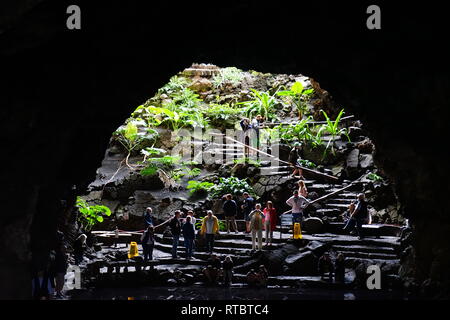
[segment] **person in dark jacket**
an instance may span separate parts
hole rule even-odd
[[[155,240],[154,231],[154,227],[152,226],[148,226],[147,230],[144,232],[141,238],[142,248],[143,246],[143,251],[144,261],[151,260],[153,260],[153,252]]]
[[[254,200],[249,194],[248,192],[243,192],[244,202],[242,206],[241,206],[244,216],[244,218],[246,222],[246,232],[249,233],[250,231],[250,218],[251,220],[250,214],[254,209],[255,205]]]
[[[191,221],[191,216],[187,216],[185,222],[182,227],[182,231],[184,240],[184,244],[186,249],[186,259],[191,259],[193,254],[193,245],[195,237],[195,229],[194,225]]]
[[[173,242],[172,247],[172,256],[174,259],[177,258],[177,250],[179,242],[179,238],[181,233],[181,220],[180,222],[181,210],[176,210],[174,216],[171,220],[170,219],[169,226],[171,230]]]
[[[238,234],[237,224],[235,218],[236,218],[237,210],[238,208],[236,203],[233,199],[231,194],[226,194],[226,199],[223,205],[223,209],[226,222],[227,232],[229,235],[230,231],[230,224],[231,224],[236,234],[237,232]]]
[[[227,256],[222,264],[223,270],[224,284],[227,285],[231,285],[232,281],[233,271],[234,264],[231,258],[231,256]]]
[[[299,160],[303,158],[303,154],[302,145],[300,142],[296,142],[291,150],[289,154],[289,160],[290,165],[294,167],[294,172],[293,170],[292,176],[300,176],[300,179],[304,179],[302,173],[303,172],[301,168],[298,168],[299,162]]]
[[[343,254],[341,253],[339,253],[335,262],[335,281],[339,283],[344,283],[345,281],[345,258]]]
[[[350,216],[350,218],[347,223],[343,229],[353,231],[351,230],[356,229],[356,233],[361,241],[363,237],[362,226],[367,221],[368,217],[368,212],[367,205],[364,194],[360,193],[358,196],[358,200],[353,211]]]

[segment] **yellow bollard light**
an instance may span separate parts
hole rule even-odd
[[[300,223],[294,223],[294,233],[293,238],[296,239],[302,239],[302,236]]]
[[[131,242],[130,245],[128,256],[128,258],[132,258],[138,256],[139,256],[138,247],[136,242]]]

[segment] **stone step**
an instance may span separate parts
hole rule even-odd
[[[268,281],[268,286],[277,287],[300,287],[321,288],[342,287],[346,285],[325,281],[320,276],[269,276]],[[246,275],[242,274],[233,274],[233,282],[234,286],[239,287],[246,286]],[[354,279],[350,279],[349,280],[347,276],[347,281],[351,281]]]
[[[239,249],[219,248],[215,248],[213,253],[222,259],[220,260],[224,260],[226,256],[231,256],[231,257],[235,264],[241,264],[245,262],[249,259],[249,255],[250,251],[247,249]],[[210,258],[210,254],[206,252],[202,252],[197,250],[194,253],[193,257],[200,260],[207,260]],[[154,247],[164,252],[171,253],[172,245],[168,244],[157,243]],[[178,255],[184,256],[186,251],[184,246],[179,246],[177,252],[178,250]]]
[[[326,203],[325,206],[326,208],[335,209],[339,209],[342,211],[346,211],[345,210],[348,209],[348,204],[342,203]],[[345,209],[343,210],[340,209]]]
[[[349,268],[353,268],[356,264],[363,263],[372,264],[376,264],[380,266],[387,263],[392,264],[398,264],[400,263],[400,259],[373,259],[363,258],[353,257],[349,257],[345,259],[345,267]]]
[[[358,258],[370,259],[387,260],[394,260],[398,258],[399,257],[395,254],[378,253],[360,252],[354,252],[342,251],[336,250],[337,253],[341,252],[345,257]]]
[[[380,253],[396,255],[395,249],[392,247],[387,246],[387,247],[358,245],[342,246],[344,245],[335,245],[334,244],[333,249],[340,252],[353,252],[374,253]]]
[[[335,203],[346,204],[347,206],[355,199],[347,198],[329,198],[331,199],[327,199],[323,202],[328,203]]]
[[[318,215],[322,215],[330,217],[334,217],[339,215],[341,214],[341,210],[334,208],[325,208],[323,209],[317,209],[316,212]]]
[[[242,239],[229,239],[215,240],[214,243],[214,247],[220,249],[218,248],[235,249],[246,249],[251,250],[252,248],[252,244],[250,236],[249,238],[244,240]],[[275,249],[281,245],[283,245],[283,243],[275,243],[275,241],[280,241],[279,239],[275,240],[274,238],[273,244],[271,247],[265,248],[263,249],[271,250]],[[160,243],[167,244],[171,244],[172,242],[172,238],[162,238]],[[184,246],[184,240],[181,238],[179,242],[180,247]],[[265,242],[265,238],[263,238],[263,245]]]
[[[324,234],[303,235],[304,240],[315,241],[313,240],[319,241],[333,245],[342,245],[346,246],[357,245],[373,246],[384,247],[390,247],[397,248],[401,245],[397,240],[400,238],[393,236],[380,236],[380,238],[374,238],[376,237],[368,238],[364,238],[361,240],[354,236],[348,235],[344,235],[329,233],[322,233]]]

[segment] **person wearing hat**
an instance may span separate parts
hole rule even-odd
[[[302,169],[298,167],[298,161],[303,158],[303,152],[302,145],[300,142],[296,142],[291,150],[289,154],[289,161],[290,165],[294,167],[294,170],[292,174],[293,177],[298,176],[296,175],[300,176],[300,179],[304,179],[302,175]]]

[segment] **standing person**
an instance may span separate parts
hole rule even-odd
[[[299,174],[300,178],[300,179],[304,179],[302,175],[302,169],[298,167],[299,163],[299,160],[303,158],[303,152],[302,145],[300,142],[296,142],[291,150],[289,154],[289,158],[288,163],[289,161],[290,165],[294,167],[294,170],[292,174],[293,178],[294,177]]]
[[[180,220],[181,212],[180,210],[176,210],[174,214],[174,217],[169,221],[169,225],[171,230],[173,242],[172,247],[172,258],[176,259],[177,257],[177,251],[179,240],[179,239],[181,232],[181,222]]]
[[[261,207],[260,203],[255,205],[255,210],[253,210],[250,214],[250,227],[252,239],[252,250],[256,249],[255,241],[256,243],[256,236],[258,239],[258,250],[262,250],[262,232],[263,224],[262,222],[265,216],[261,210],[260,211]]]
[[[236,220],[237,209],[238,209],[236,202],[232,199],[232,195],[231,194],[227,194],[226,196],[226,200],[223,205],[223,209],[226,222],[227,232],[229,235],[230,231],[230,224],[231,224],[236,234],[238,233],[237,225]]]
[[[298,184],[299,186],[299,190],[298,188],[299,194],[299,195],[305,197],[303,198],[307,198],[308,194],[307,188],[305,184],[304,180],[299,180]]]
[[[293,223],[298,222],[302,223],[303,219],[303,211],[306,206],[309,202],[305,197],[299,195],[299,194],[298,190],[295,190],[292,197],[287,200],[286,203],[288,205],[292,208],[293,222]]]
[[[224,284],[226,285],[230,285],[232,284],[233,270],[234,264],[231,258],[231,256],[227,255],[222,265],[223,269],[224,277]]]
[[[350,229],[350,231],[354,229],[356,226],[356,232],[360,241],[363,237],[362,228],[363,224],[367,221],[368,215],[367,203],[366,203],[364,194],[360,193],[359,195],[358,193],[358,200],[353,211],[350,216],[350,218],[347,223],[344,227],[343,229],[345,230]]]
[[[188,210],[187,215],[191,217],[191,223],[193,224],[194,228],[194,237],[192,245],[192,254],[193,256],[195,252],[196,242],[195,231],[197,220],[195,217],[195,214],[193,210]]]
[[[75,241],[73,247],[74,256],[75,260],[75,264],[78,265],[83,261],[83,256],[86,245],[86,241],[87,237],[85,234],[81,234]]]
[[[249,156],[249,150],[248,146],[250,145],[250,140],[248,132],[249,129],[251,128],[250,121],[248,118],[244,118],[240,121],[240,125],[242,129],[243,133],[243,139],[242,139],[245,146],[244,150],[244,154],[246,158]]]
[[[254,209],[254,199],[250,196],[248,192],[244,192],[243,194],[244,200],[243,204],[241,207],[243,211],[245,222],[246,220],[246,233],[249,233],[250,231],[250,214]]]
[[[143,249],[144,263],[148,260],[153,260],[153,252],[155,240],[154,231],[154,226],[150,225],[141,237],[141,241]]]
[[[335,281],[339,283],[344,283],[345,281],[345,258],[343,254],[341,253],[339,253],[335,262]]]
[[[262,116],[261,115],[257,115],[252,121],[251,124],[251,128],[255,131],[256,135],[256,147],[259,151],[260,145],[260,129],[262,129],[264,127],[263,122],[264,121]]]
[[[119,230],[117,226],[116,225],[114,232],[114,247],[116,248],[118,244],[119,238]]]
[[[328,252],[326,252],[319,258],[318,265],[318,271],[321,276],[322,279],[325,279],[329,281],[332,281],[333,277],[334,267],[333,263]]]
[[[63,290],[65,282],[65,275],[67,270],[68,264],[68,260],[66,247],[62,242],[59,247],[55,252],[55,262],[54,266],[55,278],[55,289],[57,298],[64,298]]]
[[[273,206],[273,205],[272,201],[267,201],[266,208],[264,208],[263,213],[265,217],[264,224],[266,233],[265,234],[266,241],[266,245],[272,245],[273,237],[273,231],[275,230],[277,222],[277,214],[276,210]]]
[[[213,253],[214,243],[214,238],[216,233],[219,233],[219,225],[217,217],[215,216],[211,210],[207,210],[207,216],[204,217],[201,228],[200,233],[205,235],[206,239],[206,247],[207,251],[211,254]]]
[[[182,231],[184,240],[184,244],[186,249],[186,259],[191,259],[193,254],[193,244],[195,236],[195,231],[194,224],[192,224],[191,219],[192,221],[191,216],[188,215],[185,222],[182,227]]]
[[[145,210],[144,217],[145,228],[148,228],[148,226],[153,225],[153,219],[151,213],[152,215],[152,209],[151,207],[147,207]]]

